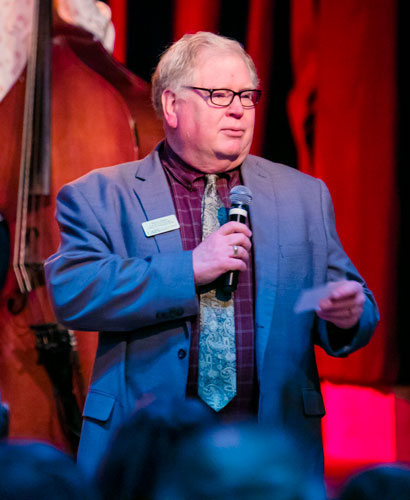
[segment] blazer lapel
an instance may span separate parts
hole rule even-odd
[[[147,221],[174,214],[175,216],[175,210],[169,186],[156,149],[152,153],[139,163],[135,176],[135,186],[134,191],[139,201]],[[174,252],[183,250],[181,238],[179,230],[173,230],[150,237],[155,241],[158,251]]]
[[[250,189],[254,196],[250,208],[250,218],[252,233],[256,289],[255,294],[255,347],[258,376],[261,376],[265,351],[272,321],[277,289],[278,261],[279,248],[278,241],[278,216],[272,180],[272,173],[269,168],[261,163],[254,157],[248,156],[242,166],[242,174],[245,185]]]

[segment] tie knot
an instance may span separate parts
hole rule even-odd
[[[206,185],[207,187],[211,187],[216,186],[217,178],[218,180],[218,175],[216,174],[206,174]]]
[[[218,216],[220,209],[224,206],[217,192],[216,182],[218,177],[216,174],[206,174],[206,184],[202,201],[202,235],[203,239],[220,227],[220,224]]]

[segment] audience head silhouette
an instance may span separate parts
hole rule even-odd
[[[196,400],[189,400],[181,401],[171,400],[169,401],[153,401],[144,408],[140,408],[124,422],[116,434],[100,466],[97,477],[103,499],[130,500],[148,500],[153,498],[159,475],[166,464],[174,461],[176,448],[182,437],[188,438],[201,428],[215,422],[215,417],[209,407]]]
[[[49,444],[37,442],[5,442],[0,443],[0,499],[5,500],[96,500],[98,497],[91,484],[87,483],[72,458]]]
[[[343,486],[339,499],[344,500],[406,500],[410,499],[410,468],[404,465],[392,464],[382,464],[361,471],[350,477]]]
[[[325,498],[322,482],[310,476],[303,464],[303,458],[299,453],[294,442],[285,433],[277,434],[255,423],[250,422],[216,426],[203,430],[181,443],[174,462],[162,478],[157,493],[156,500],[169,500],[173,499],[218,500],[320,500]]]

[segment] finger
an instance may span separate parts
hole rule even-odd
[[[320,318],[330,321],[335,320],[346,319],[356,317],[354,318],[361,316],[361,310],[356,308],[350,308],[352,309],[347,309],[339,311],[334,311],[330,312],[324,311],[318,311],[317,313]]]
[[[247,236],[242,233],[234,233],[226,236],[226,241],[229,245],[233,246],[234,245],[239,246],[244,248],[249,252],[251,249],[252,245],[251,240]]]
[[[342,310],[332,311],[322,310],[318,310],[317,313],[319,317],[328,321],[333,321],[347,319],[354,319],[356,322],[360,318],[363,312],[363,306],[357,305],[353,305],[352,307],[346,308]]]
[[[340,285],[331,292],[328,298],[332,300],[338,300],[343,298],[354,297],[363,294],[363,289],[361,284],[355,281],[348,281],[347,280],[340,282]]]
[[[247,261],[246,259],[234,258],[230,258],[228,262],[226,267],[225,272],[230,271],[237,271],[235,270],[241,271],[245,271],[247,268]]]
[[[361,307],[363,305],[362,302],[353,300],[333,301],[324,300],[319,302],[319,309],[328,312],[337,311],[341,311],[357,307]]]
[[[318,304],[320,308],[324,310],[337,309],[352,307],[356,305],[363,306],[365,302],[365,296],[360,284],[358,284],[360,288],[359,287],[358,293],[350,295],[346,295],[342,294],[336,297],[332,295],[320,300]]]
[[[219,227],[218,232],[221,234],[226,235],[234,233],[241,233],[245,234],[248,238],[250,238],[252,234],[251,230],[246,226],[247,225],[239,222],[231,221]]]
[[[241,246],[237,245],[232,245],[232,251],[230,257],[234,259],[240,259],[246,261],[244,262],[248,262],[249,258],[249,253],[246,249]]]

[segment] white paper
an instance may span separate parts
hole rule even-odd
[[[339,286],[339,283],[335,282],[329,282],[325,285],[309,289],[306,289],[302,291],[300,296],[295,305],[294,310],[295,313],[300,313],[312,310],[318,310],[320,300],[327,297],[331,294],[333,290]]]

